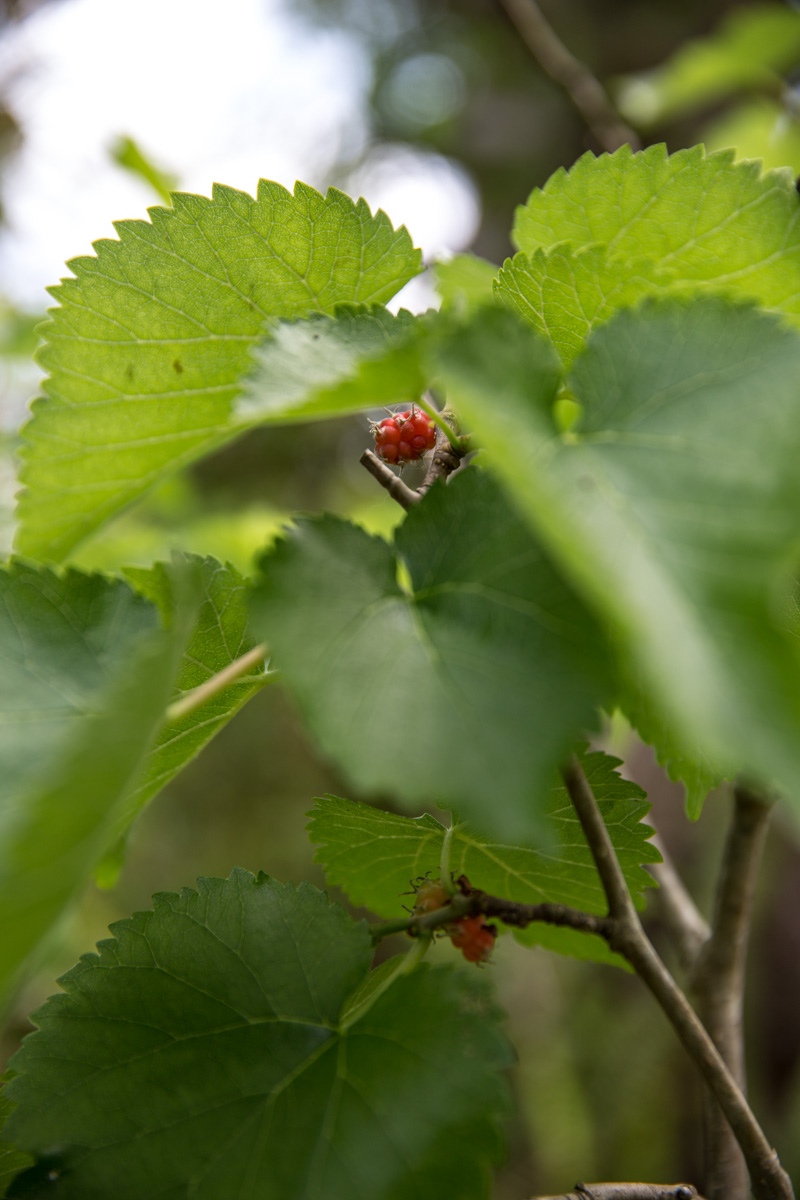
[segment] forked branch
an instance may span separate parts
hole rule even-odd
[[[758,1200],[794,1200],[792,1184],[760,1127],[737,1082],[702,1023],[646,936],[634,907],[623,873],[595,798],[578,761],[573,758],[563,770],[564,780],[598,869],[609,906],[610,929],[608,944],[631,964],[653,994],[706,1081],[736,1138],[747,1164],[753,1193]]]

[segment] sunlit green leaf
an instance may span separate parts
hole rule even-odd
[[[121,221],[115,226],[120,239],[95,242],[96,256],[73,259],[68,265],[75,275],[52,290],[60,306],[52,311],[40,360],[50,375],[26,429],[18,547],[26,555],[57,559],[161,477],[227,441],[236,431],[230,406],[251,363],[250,353],[270,319],[294,319],[315,311],[332,312],[338,303],[383,303],[422,268],[405,229],[394,231],[384,213],[371,214],[364,201],[354,202],[333,188],[324,196],[299,183],[292,195],[277,184],[261,181],[257,199],[229,188],[215,187],[212,199],[176,192],[172,209],[151,208],[149,221]]]
[[[463,313],[492,300],[493,283],[498,271],[497,266],[473,254],[462,254],[455,256],[447,262],[437,263],[434,268],[436,289],[442,300],[442,309]]]
[[[514,231],[515,243],[528,254],[568,241],[575,252],[601,242],[612,259],[646,260],[669,274],[672,284],[707,285],[733,295],[752,298],[800,323],[800,204],[790,170],[761,174],[758,162],[734,162],[733,150],[706,155],[700,146],[668,155],[664,146],[657,145],[633,156],[627,146],[612,155],[584,155],[569,172],[560,169],[517,210]]]

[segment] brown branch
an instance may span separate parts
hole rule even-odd
[[[466,916],[480,913],[514,927],[523,928],[537,921],[573,929],[607,938],[610,932],[609,918],[584,912],[565,905],[549,903],[525,904],[490,895],[472,887],[463,875],[457,882],[463,891],[454,895],[448,905],[434,911],[378,925],[372,928],[372,939],[376,942],[393,933],[406,932],[415,935],[423,931],[441,928]]]
[[[586,65],[576,58],[563,43],[544,16],[536,0],[501,0],[503,7],[525,43],[542,68],[566,93],[603,149],[611,153],[627,142],[634,151],[641,149],[641,142],[634,130],[625,123],[613,105],[603,87]]]
[[[606,1183],[576,1184],[574,1191],[557,1196],[536,1196],[533,1200],[704,1200],[693,1186],[684,1184],[671,1185],[639,1183]]]
[[[725,847],[717,889],[711,933],[698,954],[692,976],[692,986],[699,1014],[711,1037],[743,1092],[746,1088],[743,1028],[743,1004],[746,958],[756,880],[767,830],[771,805],[741,783],[734,787],[734,812]],[[709,1095],[705,1114],[707,1167],[706,1188],[710,1200],[746,1200],[749,1192],[746,1164],[716,1103]]]
[[[738,1084],[702,1023],[646,936],[632,902],[623,873],[595,798],[578,762],[573,758],[563,770],[563,777],[600,875],[609,907],[610,919],[609,945],[630,963],[654,996],[707,1083],[730,1125],[747,1163],[753,1192],[757,1200],[793,1200],[794,1195],[791,1183],[759,1125]]]
[[[428,492],[438,479],[445,479],[458,469],[467,451],[466,444],[458,450],[450,441],[442,430],[437,428],[435,448],[426,475],[418,490],[418,495],[422,496]],[[453,414],[446,409],[440,415],[458,433],[458,428]]]
[[[659,835],[650,840],[662,855],[662,863],[647,865],[659,885],[655,898],[660,909],[660,913],[677,953],[681,966],[687,971],[694,970],[700,952],[710,935],[710,927],[698,909],[675,868],[671,858]]]
[[[396,501],[407,511],[419,502],[420,496],[417,492],[408,487],[398,476],[371,451],[367,449],[362,454],[359,461],[373,476],[388,493]]]

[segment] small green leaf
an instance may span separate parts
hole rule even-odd
[[[170,205],[170,196],[178,186],[178,177],[156,165],[133,138],[128,135],[123,135],[116,139],[110,148],[109,153],[113,161],[129,173],[150,185],[166,205]]]
[[[253,625],[273,649],[275,662],[322,748],[364,789],[388,792],[415,809],[433,803],[463,812],[475,824],[509,836],[533,836],[539,804],[553,770],[582,728],[596,721],[594,706],[608,690],[608,658],[600,632],[554,571],[518,515],[504,502],[501,491],[485,473],[472,469],[435,488],[411,510],[396,536],[396,550],[352,525],[330,517],[302,522],[262,560],[262,579],[254,594]],[[397,581],[400,558],[409,572],[412,591],[407,594]]]
[[[16,1057],[7,1095],[18,1105],[8,1121],[8,1136],[37,1156],[59,1147],[58,1177],[48,1189],[56,1200],[84,1200],[89,1195],[113,1195],[123,1200],[155,1195],[201,1195],[208,1200],[347,1200],[359,1195],[381,1200],[435,1200],[449,1189],[464,1200],[485,1200],[489,1193],[489,1164],[498,1154],[497,1118],[505,1108],[505,1090],[497,1071],[510,1060],[482,979],[440,968],[401,975],[353,1020],[348,997],[365,985],[372,951],[368,930],[307,883],[298,888],[236,870],[229,880],[200,880],[199,890],[154,897],[154,909],[113,926],[114,939],[102,943],[60,981],[67,994],[51,998],[35,1016],[41,1030],[27,1038]]]
[[[795,66],[800,50],[800,15],[784,4],[761,4],[752,8],[742,8],[731,11],[710,36],[683,43],[675,53],[657,68],[640,75],[628,76],[617,81],[617,102],[628,119],[645,127],[718,100],[733,92],[746,89],[778,91],[781,83],[778,72]]]
[[[295,319],[316,311],[332,313],[338,303],[383,304],[422,268],[405,228],[394,231],[385,215],[332,189],[324,196],[300,183],[292,195],[277,184],[261,181],[257,199],[229,188],[215,186],[212,199],[176,192],[172,209],[151,208],[149,221],[122,221],[115,225],[120,239],[95,242],[96,257],[77,258],[68,264],[75,276],[52,290],[60,306],[52,311],[40,360],[50,375],[26,429],[18,548],[34,557],[57,559],[146,490],[153,482],[229,440],[237,431],[230,407],[251,364],[250,353],[270,319]]]
[[[790,317],[794,324],[800,323],[800,204],[790,170],[761,174],[758,162],[734,162],[733,150],[706,155],[700,146],[668,155],[664,146],[656,145],[634,155],[626,145],[612,155],[584,155],[569,172],[559,170],[516,211],[514,242],[528,254],[568,241],[576,252],[600,242],[611,259],[646,260],[669,274],[673,284],[706,284],[735,296],[751,298]]]
[[[567,384],[583,410],[579,423],[565,436],[559,434],[547,409],[548,389],[537,374],[541,341],[510,314],[491,309],[453,338],[442,354],[443,375],[453,399],[491,454],[491,463],[573,583],[615,631],[630,673],[688,758],[725,776],[743,765],[797,797],[800,772],[800,698],[796,646],[775,625],[775,598],[800,532],[800,410],[797,403],[800,337],[771,315],[707,297],[695,302],[649,302],[638,311],[623,311],[594,333]]]
[[[434,268],[435,282],[436,289],[442,300],[442,309],[462,314],[492,300],[493,285],[498,269],[495,265],[473,254],[463,254],[455,256],[447,262],[437,263]]]
[[[308,829],[312,842],[321,843],[315,858],[323,864],[327,879],[345,892],[353,904],[363,905],[385,919],[397,918],[410,881],[428,873],[438,878],[445,828],[430,815],[414,819],[330,796],[317,800]],[[473,885],[493,895],[523,903],[563,903],[595,914],[607,911],[605,895],[588,846],[564,786],[559,782],[550,786],[545,803],[550,841],[547,851],[489,840],[464,824],[457,823],[451,839],[450,866],[454,877],[465,874]],[[649,809],[642,789],[615,773],[620,761],[598,753],[583,753],[580,760],[596,796],[637,907],[644,907],[644,891],[655,883],[642,864],[660,861],[660,854],[649,841],[653,831],[642,821]],[[545,944],[555,950],[598,961],[622,963],[601,938],[535,923],[517,935],[526,944]]]
[[[551,341],[563,364],[569,367],[582,348],[591,329],[608,320],[618,308],[631,306],[648,294],[663,291],[670,279],[669,273],[645,261],[636,262],[610,257],[603,246],[592,246],[577,252],[565,245],[547,253],[537,249],[531,256],[521,253],[506,262],[495,284],[495,294],[505,306],[515,312]]]
[[[395,316],[378,306],[371,309],[339,308],[334,318],[318,313],[305,320],[281,323],[255,352],[256,366],[236,404],[236,416],[244,422],[317,419],[402,402],[413,402],[428,385],[416,350],[425,332],[425,323],[404,310]]]

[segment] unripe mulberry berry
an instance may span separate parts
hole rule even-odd
[[[467,916],[450,926],[448,932],[454,946],[461,950],[466,960],[473,963],[481,963],[486,961],[491,953],[497,934],[495,926],[487,924],[484,914],[479,914],[475,916]]]
[[[376,453],[385,462],[400,465],[404,463],[418,460],[426,451],[434,447],[436,431],[435,422],[421,409],[412,409],[386,418],[373,425]]]
[[[449,904],[451,897],[450,893],[446,890],[439,880],[424,880],[415,890],[415,901],[413,912],[415,916],[435,911]]]

